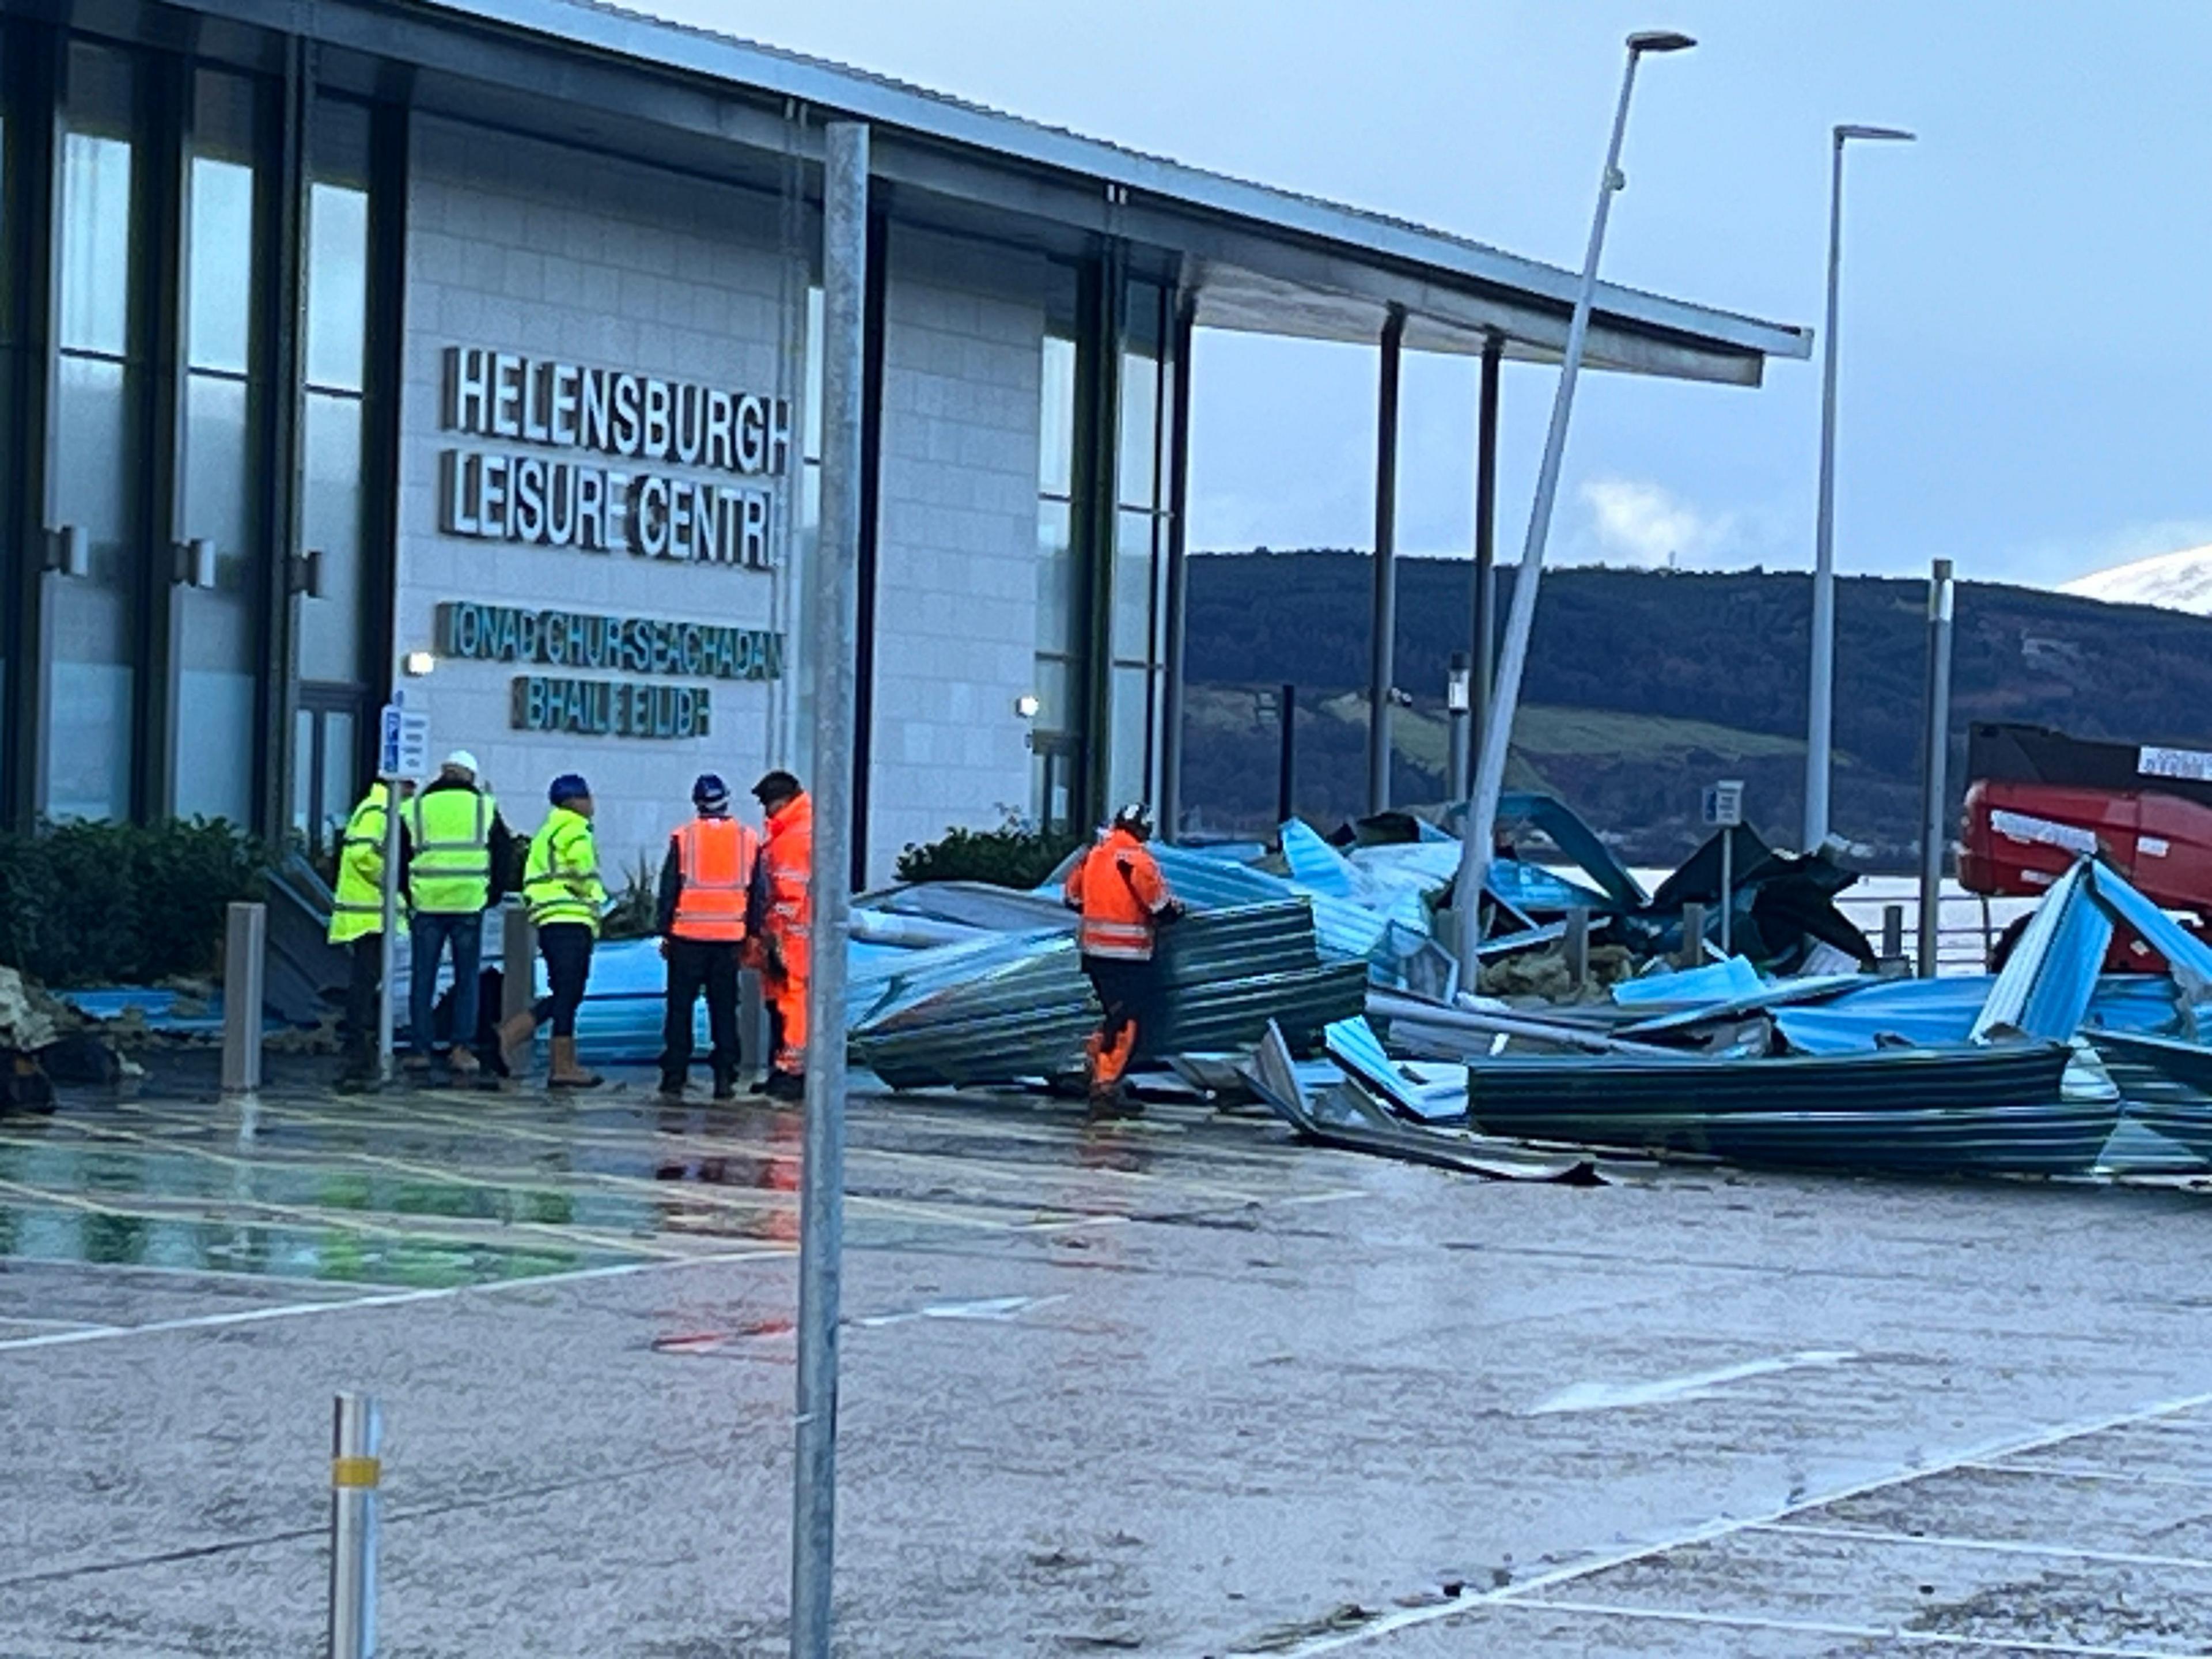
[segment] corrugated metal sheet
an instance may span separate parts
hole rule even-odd
[[[971,1085],[1062,1074],[1080,1067],[1083,1040],[1097,1024],[1097,1011],[1072,939],[1036,940],[1018,957],[884,1004],[854,1032],[854,1058],[896,1088]],[[1257,1041],[1273,1019],[1304,1046],[1314,1046],[1323,1026],[1358,1011],[1364,996],[1366,971],[1359,963],[1323,963],[1318,952],[1311,913],[1302,901],[1194,915],[1166,932],[1156,970],[1158,993],[1154,1017],[1139,1024],[1139,1057],[1238,1048]]]

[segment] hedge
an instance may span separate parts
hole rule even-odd
[[[0,832],[0,964],[13,966],[50,985],[150,984],[172,977],[206,975],[217,968],[228,904],[262,896],[268,860],[258,842],[225,820],[193,819],[145,825],[73,821],[27,835]]]
[[[898,859],[896,872],[898,880],[908,883],[972,881],[1027,890],[1040,886],[1085,838],[1068,832],[1040,830],[1021,820],[1011,820],[997,830],[976,830],[954,827],[936,842],[908,845]]]

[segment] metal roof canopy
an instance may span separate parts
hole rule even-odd
[[[1373,343],[1392,305],[1407,311],[1406,346],[1427,352],[1477,353],[1494,332],[1514,359],[1556,362],[1563,348],[1578,274],[1410,222],[1187,167],[852,69],[584,0],[163,0],[166,6],[321,41],[329,83],[403,97],[416,107],[636,155],[714,178],[775,190],[790,136],[785,107],[801,104],[811,118],[799,147],[813,188],[823,118],[846,115],[871,122],[875,173],[900,217],[1059,252],[1077,252],[1097,235],[1125,238],[1135,268],[1181,277],[1195,291],[1200,325],[1295,337]],[[1586,360],[1594,368],[1756,386],[1767,357],[1808,358],[1813,331],[1601,283]],[[162,35],[139,0],[64,0],[78,21]],[[203,51],[228,32],[195,30]]]

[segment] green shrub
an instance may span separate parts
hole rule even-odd
[[[611,887],[611,907],[601,920],[601,937],[611,940],[652,937],[657,933],[659,867],[641,854],[618,889]]]
[[[228,903],[262,896],[267,861],[260,844],[227,821],[197,819],[145,825],[79,821],[45,827],[33,835],[0,834],[0,963],[16,966],[48,984],[150,983],[175,976],[207,975],[217,966]]]
[[[1086,838],[1071,832],[1041,830],[1023,820],[1011,817],[1000,828],[984,831],[955,827],[936,842],[908,845],[898,859],[895,873],[902,882],[972,881],[1027,890],[1041,885]]]

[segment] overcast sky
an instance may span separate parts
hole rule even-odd
[[[1403,216],[1563,265],[1579,262],[1627,30],[1669,26],[1698,36],[1697,52],[1650,63],[1641,77],[1603,272],[1608,278],[1772,319],[1818,325],[1823,308],[1827,131],[1838,120],[1913,127],[1917,145],[1855,147],[1847,185],[1838,549],[1844,569],[1910,574],[1947,555],[1968,575],[2039,583],[2212,538],[2205,369],[2212,356],[2206,253],[2212,210],[2212,8],[2187,0],[1123,0],[1101,9],[1034,0],[647,0],[665,14],[853,64],[1198,165]],[[1582,382],[1552,548],[1566,560],[1808,567],[1818,441],[1819,349],[1811,362],[1778,364],[1759,392],[1596,375]],[[1373,351],[1207,333],[1195,351],[1193,544],[1366,545],[1371,536]],[[1400,543],[1407,551],[1462,551],[1470,541],[1474,369],[1463,361],[1407,358]],[[1500,556],[1518,550],[1551,396],[1553,370],[1510,366],[1505,375]]]

